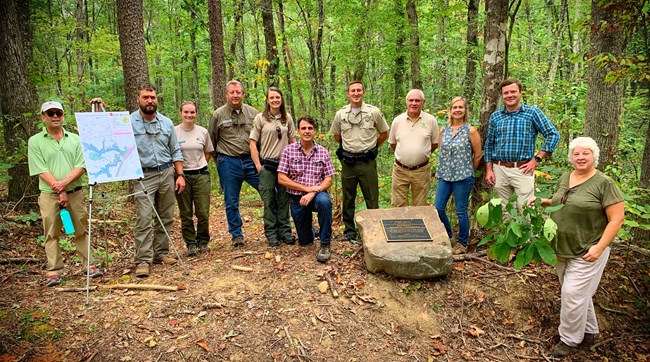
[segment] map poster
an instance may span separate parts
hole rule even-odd
[[[119,181],[142,178],[143,174],[132,128],[128,112],[92,112],[90,113],[75,113],[79,134],[81,139],[86,168],[90,184]]]

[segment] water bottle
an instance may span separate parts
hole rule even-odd
[[[64,230],[66,234],[73,234],[75,231],[75,229],[69,212],[65,207],[61,206],[60,209],[60,216],[63,224]]]

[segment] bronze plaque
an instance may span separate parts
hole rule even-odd
[[[381,221],[387,242],[419,242],[432,241],[430,234],[425,224],[423,219],[382,219]]]

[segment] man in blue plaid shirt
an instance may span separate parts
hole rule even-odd
[[[534,195],[534,172],[539,163],[557,147],[560,137],[558,130],[539,108],[521,103],[522,85],[518,79],[506,79],[500,85],[502,97],[505,107],[496,111],[490,116],[489,123],[484,149],[484,160],[486,164],[486,182],[495,188],[504,206],[513,193],[517,194],[519,207]],[[545,140],[539,151],[535,152],[535,145],[538,133],[542,134]]]

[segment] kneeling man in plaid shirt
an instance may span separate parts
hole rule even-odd
[[[299,118],[297,123],[300,141],[287,145],[282,153],[278,169],[278,182],[286,187],[289,198],[290,210],[298,235],[299,245],[304,246],[312,244],[314,240],[314,233],[312,225],[312,212],[317,212],[320,231],[320,242],[321,246],[317,256],[318,261],[323,263],[330,259],[330,245],[332,229],[332,202],[327,190],[332,186],[332,177],[335,172],[328,150],[314,142],[314,135],[317,129],[317,123],[315,119],[307,115]]]

